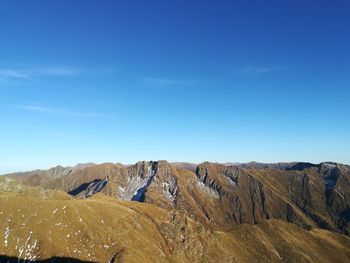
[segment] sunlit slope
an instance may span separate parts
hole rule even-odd
[[[31,258],[46,258],[54,256],[70,257],[101,262],[106,262],[121,251],[126,258],[130,254],[134,260],[141,260],[145,253],[149,255],[149,260],[153,261],[158,258],[167,258],[169,254],[164,240],[157,230],[156,225],[149,219],[147,215],[137,211],[138,203],[124,203],[96,197],[88,200],[75,200],[62,193],[57,193],[45,200],[37,197],[23,196],[14,196],[10,194],[1,195],[1,233],[5,233],[4,239],[0,246],[1,254],[9,256],[15,256]],[[153,206],[146,206],[144,210],[154,214],[160,220],[164,220],[165,213]],[[143,238],[144,234],[148,238]]]
[[[38,191],[38,189],[28,189],[22,193],[1,192],[0,197],[0,254],[10,257],[19,257],[23,259],[45,259],[53,257],[75,258],[83,261],[108,262],[113,258],[119,259],[115,262],[259,262],[335,262],[347,262],[350,258],[350,239],[342,235],[323,230],[313,229],[308,232],[292,224],[278,220],[265,221],[255,225],[242,224],[236,226],[231,232],[215,231],[174,210],[167,210],[159,208],[151,204],[116,200],[101,194],[96,194],[92,198],[80,200],[72,198],[60,191]]]

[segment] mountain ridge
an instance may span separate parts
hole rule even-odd
[[[227,262],[249,261],[254,262],[282,262],[286,258],[295,257],[294,263],[318,259],[312,253],[323,249],[324,259],[336,258],[340,262],[346,262],[350,257],[350,237],[350,166],[331,162],[324,162],[319,164],[301,163],[258,164],[254,163],[237,165],[231,165],[206,162],[194,166],[187,163],[172,163],[162,161],[141,161],[131,165],[107,163],[88,165],[75,170],[59,166],[38,173],[30,172],[25,175],[0,176],[0,197],[7,210],[0,211],[4,223],[4,233],[16,233],[21,236],[21,217],[16,211],[23,211],[24,218],[32,218],[36,207],[27,202],[33,202],[51,213],[43,211],[43,217],[54,226],[67,225],[69,232],[85,225],[86,236],[92,235],[96,238],[85,240],[75,239],[74,246],[87,245],[102,246],[102,251],[96,248],[95,255],[77,254],[62,247],[52,250],[44,244],[47,240],[40,243],[43,250],[27,251],[30,255],[43,258],[60,257],[99,262],[109,261],[117,254],[120,262],[133,262],[145,257],[151,262],[158,260],[166,262],[213,262],[222,255]],[[124,222],[132,235],[126,239],[129,243],[122,242],[119,246],[106,244],[112,250],[106,254],[103,249],[103,238],[97,233],[110,231],[98,227],[105,218],[114,218],[109,220],[117,230],[112,239],[121,241],[118,232],[124,232],[116,222]],[[133,240],[143,228],[150,229],[146,241],[161,249],[151,252],[143,248],[137,252],[136,247],[146,245]],[[13,250],[2,250],[0,245],[0,253],[10,257],[21,255]],[[86,213],[87,208],[90,212],[81,218],[67,218],[66,214],[75,214],[74,209],[82,215]],[[296,244],[303,255],[296,254],[289,248]],[[250,252],[242,254],[235,252],[235,246]],[[137,209],[141,214],[134,218],[130,209]],[[298,243],[300,238],[305,238],[311,245]],[[96,219],[88,217],[89,213],[99,214]],[[30,226],[40,232],[35,226],[35,221],[30,220]],[[257,240],[251,240],[248,235],[258,235]],[[63,217],[56,218],[56,207]],[[56,236],[60,239],[64,238],[57,229]],[[70,207],[70,210],[62,211],[61,207]],[[153,253],[156,257],[148,257],[146,253]],[[135,228],[135,224],[141,224],[142,228]],[[158,239],[150,239],[153,235],[158,235]],[[333,254],[334,249],[342,258]],[[123,216],[122,211],[128,219],[122,220]],[[60,206],[54,205],[58,202],[63,202]],[[75,222],[71,228],[68,222]],[[337,247],[326,242],[333,242]],[[27,239],[23,235],[23,243]],[[241,238],[239,232],[246,238]],[[10,243],[8,237],[5,242]],[[297,235],[297,239],[291,237]]]
[[[185,162],[170,162],[166,160],[161,160],[167,162],[171,165],[178,168],[186,170],[194,170],[199,165],[205,163],[210,163],[222,165],[227,166],[238,166],[238,167],[250,169],[254,167],[262,169],[277,169],[284,170],[288,168],[292,167],[296,165],[310,165],[315,166],[323,164],[334,164],[346,166],[350,167],[350,164],[343,163],[331,161],[324,161],[319,163],[303,162],[299,161],[285,162],[269,162],[267,163],[254,161],[244,162],[218,162],[204,161],[199,163]],[[129,166],[134,164],[125,164],[118,162],[115,163],[111,162],[96,163],[92,162],[88,162],[86,163],[78,163],[72,166],[65,166],[58,164],[54,166],[50,167],[46,169],[38,169],[23,171],[17,171],[4,173],[0,174],[0,176],[13,176],[28,175],[36,173],[41,173],[53,169],[58,168],[62,168],[74,170],[80,170],[92,166],[108,164],[115,164],[125,166]],[[141,160],[137,162],[142,162]]]

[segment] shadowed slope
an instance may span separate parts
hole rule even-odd
[[[42,263],[83,263],[90,262],[94,263],[91,261],[82,261],[78,259],[71,258],[57,257],[52,257],[52,258],[40,260],[35,260],[35,262]],[[0,262],[11,263],[17,263],[26,262],[26,260],[14,257],[11,257],[0,255]]]

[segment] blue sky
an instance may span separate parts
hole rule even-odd
[[[346,0],[324,1],[317,0],[271,1],[173,1],[167,0],[151,1],[37,1],[0,0],[0,173],[38,168],[44,168],[59,164],[70,165],[80,162],[116,162],[131,163],[141,160],[166,159],[170,161],[202,162],[206,160],[222,162],[236,162],[259,161],[263,162],[300,161],[320,162],[329,160],[350,163],[350,2]]]

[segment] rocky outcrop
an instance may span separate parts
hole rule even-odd
[[[97,179],[89,183],[85,183],[76,188],[71,191],[68,192],[68,194],[78,197],[85,198],[87,198],[97,193],[102,191],[103,189],[107,184],[109,180],[108,176],[104,179]]]
[[[123,180],[118,180],[119,182],[116,191],[117,197],[124,200],[131,200],[144,201],[144,195],[156,172],[157,164],[152,162],[140,162],[135,165],[128,167],[127,176],[126,180],[122,181]]]

